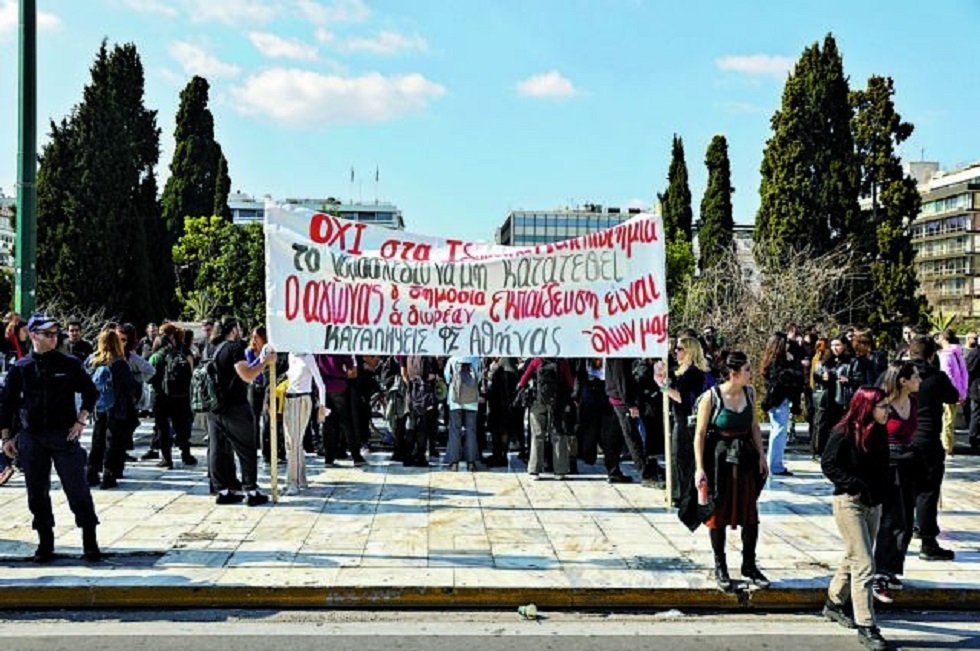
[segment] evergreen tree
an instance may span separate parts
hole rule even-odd
[[[231,180],[228,172],[227,161],[219,145],[216,144],[218,153],[218,166],[215,178],[215,190],[212,214],[216,216],[221,216],[230,222],[232,219],[232,214],[228,202],[228,198],[231,188]]]
[[[159,281],[165,292],[174,300],[175,279],[171,254],[173,246],[184,231],[184,218],[217,215],[232,219],[227,204],[227,194],[231,186],[223,153],[214,136],[214,118],[208,107],[209,95],[209,82],[200,76],[194,76],[180,93],[180,103],[176,117],[175,150],[170,166],[170,175],[165,186],[162,197],[163,230],[157,267],[160,275]]]
[[[682,139],[674,133],[672,144],[672,157],[668,172],[668,186],[666,191],[658,196],[663,216],[664,229],[666,236],[666,266],[668,299],[677,296],[694,272],[696,261],[693,254],[692,237],[692,229],[693,215],[691,205],[691,195]]]
[[[147,262],[147,225],[159,219],[154,169],[159,159],[159,130],[156,125],[156,113],[143,106],[144,76],[141,60],[134,44],[116,45],[110,52],[104,40],[91,68],[91,82],[84,88],[82,100],[60,124],[51,123],[50,141],[43,147],[38,174],[38,304],[57,303],[66,308],[92,311],[104,308],[115,317],[140,323],[159,318],[160,299],[151,284]]]
[[[672,144],[672,152],[671,161],[668,173],[668,189],[662,197],[665,229],[670,233],[676,231],[687,241],[691,241],[693,220],[692,200],[682,138],[674,133]]]
[[[175,240],[183,233],[183,221],[185,217],[210,216],[214,211],[216,198],[219,193],[218,173],[223,155],[220,147],[215,140],[213,115],[208,108],[209,84],[204,78],[195,75],[180,94],[180,105],[176,116],[175,151],[170,167],[170,174],[163,193],[163,215],[167,230]],[[228,167],[225,163],[225,177]]]
[[[723,135],[715,135],[710,143],[706,153],[705,163],[708,171],[708,184],[700,206],[699,236],[700,268],[702,273],[712,266],[727,252],[734,249],[734,223],[733,219],[731,173],[727,142]]]
[[[870,78],[866,89],[852,92],[851,99],[855,114],[852,124],[855,145],[861,169],[861,195],[871,199],[871,206],[862,212],[862,221],[868,225],[869,235],[861,244],[859,249],[870,268],[870,277],[866,290],[872,293],[871,308],[868,320],[872,326],[896,331],[903,324],[918,323],[926,308],[925,298],[920,294],[914,259],[915,251],[911,242],[910,226],[920,210],[921,200],[915,180],[904,172],[896,148],[912,135],[915,126],[903,121],[895,109],[893,79],[875,75]]]
[[[784,87],[781,107],[771,119],[772,136],[767,143],[761,167],[760,206],[756,221],[754,237],[761,264],[784,260],[793,252],[808,249],[815,254],[824,253],[863,234],[858,207],[859,173],[850,124],[853,113],[849,100],[848,80],[844,74],[842,59],[833,36],[828,33],[821,47],[816,43],[805,49]]]

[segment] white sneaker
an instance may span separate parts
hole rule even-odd
[[[283,494],[286,496],[295,496],[301,494],[301,490],[300,487],[291,485],[287,487]]]

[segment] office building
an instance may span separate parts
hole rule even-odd
[[[381,226],[397,230],[404,230],[404,221],[401,211],[395,205],[383,202],[363,203],[343,203],[332,197],[326,198],[288,198],[280,201],[284,204],[299,206],[313,210],[330,212],[344,219]],[[241,224],[254,222],[263,223],[265,201],[272,198],[268,195],[259,200],[240,192],[230,193],[228,200],[234,223]]]
[[[980,317],[980,161],[948,172],[940,172],[936,163],[919,163],[923,173],[922,178],[915,174],[922,197],[921,211],[911,225],[911,235],[916,254],[916,263],[921,289],[931,305],[966,318]],[[932,175],[924,174],[931,170]]]
[[[635,207],[628,208],[608,207],[592,204],[586,204],[577,208],[564,208],[549,210],[522,210],[509,212],[502,225],[495,232],[495,243],[510,246],[526,246],[549,243],[577,237],[593,232],[613,227],[637,214],[642,213],[643,209]]]

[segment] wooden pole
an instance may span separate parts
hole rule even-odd
[[[674,478],[673,475],[673,465],[672,461],[673,457],[671,429],[670,428],[670,399],[667,393],[667,387],[666,382],[662,389],[663,399],[663,413],[665,461],[666,488],[665,503],[667,510],[672,509],[672,495]],[[664,360],[662,364],[666,365],[668,361]]]
[[[277,446],[278,432],[277,403],[277,387],[276,364],[274,363],[269,366],[269,375],[270,397],[269,401],[270,423],[270,487],[272,502],[277,504],[278,500],[278,461]]]

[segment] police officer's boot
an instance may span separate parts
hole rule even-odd
[[[86,561],[95,562],[102,560],[102,554],[97,541],[96,532],[96,526],[91,526],[83,527],[82,533],[83,543],[83,557]]]
[[[192,455],[191,450],[189,445],[184,445],[181,449],[181,461],[184,466],[195,466],[198,462],[197,458]]]
[[[34,563],[47,563],[52,561],[54,556],[54,537],[52,529],[38,529],[39,544],[33,556]]]

